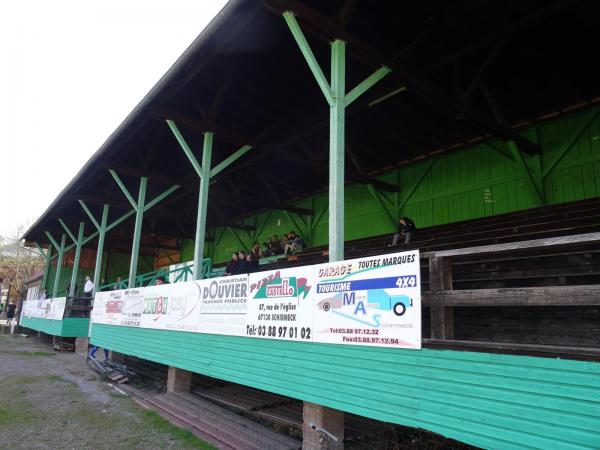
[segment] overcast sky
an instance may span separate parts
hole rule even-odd
[[[109,0],[97,1],[67,0],[22,0],[0,2],[0,236],[11,233],[20,224],[29,225],[40,216],[76,173],[222,7],[226,0]]]

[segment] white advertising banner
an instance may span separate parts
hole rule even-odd
[[[201,288],[201,308],[199,320],[200,332],[216,334],[239,336],[245,335],[246,329],[246,319],[248,299],[248,275],[235,275],[237,276],[222,277],[203,280],[197,282]]]
[[[317,267],[316,276],[314,330],[316,342],[414,348],[421,348],[420,268],[418,251],[350,260],[324,264]]]
[[[419,251],[405,252],[318,265],[306,266],[195,281],[97,293],[92,314],[92,322],[102,324],[261,338],[357,345],[421,349],[421,305]]]
[[[249,275],[249,284],[248,307],[246,318],[246,335],[261,338],[272,338],[289,340],[312,341],[312,333],[314,304],[313,300],[314,280],[314,271],[312,266],[301,267],[254,273]]]
[[[61,298],[33,300],[27,300],[23,302],[22,309],[22,317],[40,318],[52,320],[63,320],[66,304],[66,297],[61,297]]]
[[[123,300],[126,290],[114,290],[112,291],[100,292],[96,293],[94,300],[94,304],[91,316],[92,322],[110,325],[122,325],[121,323],[123,304]]]

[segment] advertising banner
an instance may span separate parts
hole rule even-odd
[[[326,343],[368,345],[410,348],[421,348],[420,270],[418,251],[397,254],[349,260],[317,266],[316,275],[314,330],[314,341]]]
[[[261,338],[354,345],[381,346],[401,348],[421,348],[421,309],[419,251],[406,252],[317,265],[296,267],[241,275],[115,291],[96,293],[91,322],[112,325]]]
[[[52,320],[63,320],[66,304],[66,297],[60,297],[62,298],[33,300],[27,300],[23,302],[21,315],[25,317],[40,318]]]
[[[245,335],[248,298],[248,274],[202,280],[197,282],[201,289],[200,331],[204,333],[240,336]]]
[[[312,332],[314,305],[313,299],[314,281],[314,271],[312,266],[307,266],[274,271],[262,272],[250,274],[249,281],[248,309],[246,316],[246,335],[261,338],[272,338],[289,340],[312,341]]]
[[[125,290],[121,305],[120,325],[125,326],[140,327],[141,323],[141,316],[144,308],[143,293],[143,289],[140,288],[136,289],[131,289]]]
[[[111,291],[101,292],[96,293],[94,300],[94,304],[91,316],[93,322],[111,325],[122,325],[121,321],[123,305],[123,299],[126,291],[122,290],[115,290]]]

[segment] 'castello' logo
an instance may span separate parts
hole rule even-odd
[[[283,278],[277,278],[265,284],[259,288],[254,297],[257,299],[289,297],[306,298],[311,288],[311,287],[307,285],[307,278],[285,277]]]
[[[144,298],[144,307],[143,314],[148,315],[152,315],[156,316],[152,319],[155,321],[159,319],[161,315],[167,314],[169,302],[169,297],[162,296],[156,297]]]

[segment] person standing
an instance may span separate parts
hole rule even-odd
[[[95,359],[95,355],[97,351],[99,348],[98,346],[92,345],[92,346],[89,351],[88,355],[88,359]],[[109,358],[109,350],[105,348],[103,349],[104,355],[104,361],[107,361]]]
[[[84,297],[88,298],[92,298],[94,288],[94,284],[91,280],[90,276],[86,276],[85,279],[86,280],[84,286]]]
[[[7,317],[7,324],[9,325],[11,324],[15,314],[16,306],[13,301],[11,303],[7,305],[6,311]]]

